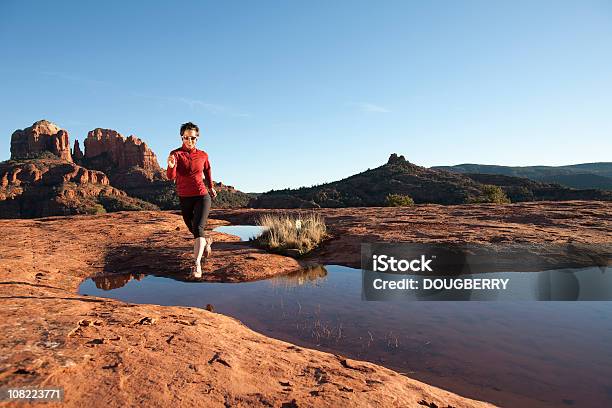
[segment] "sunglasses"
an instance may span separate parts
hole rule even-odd
[[[196,141],[198,137],[182,137],[183,141],[184,140]]]

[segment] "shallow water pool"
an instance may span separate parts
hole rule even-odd
[[[252,238],[256,238],[258,236],[264,231],[264,227],[253,225],[234,225],[230,226],[222,226],[214,228],[213,231],[234,235],[239,237],[243,241],[247,241]]]
[[[342,266],[328,265],[263,281],[240,283],[183,282],[166,277],[133,274],[98,277],[84,281],[79,290],[83,294],[120,299],[128,302],[204,307],[211,303],[217,312],[235,317],[260,333],[301,345],[378,363],[420,380],[472,398],[485,400],[504,406],[612,406],[612,302],[539,302],[535,301],[463,302],[366,302],[361,300],[361,270]]]

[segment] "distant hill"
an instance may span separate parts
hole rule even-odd
[[[546,183],[525,178],[508,176],[497,174],[467,173],[466,176],[479,183],[498,186],[502,188],[507,197],[513,202],[534,201],[596,200],[612,200],[612,192],[595,189],[575,189],[562,186],[558,184]]]
[[[368,170],[341,180],[316,186],[296,189],[274,190],[260,195],[249,202],[249,207],[258,208],[304,208],[327,207],[386,206],[388,194],[408,195],[417,203],[458,204],[474,202],[489,202],[487,185],[497,185],[514,201],[551,200],[571,200],[575,199],[594,200],[612,200],[612,193],[595,190],[575,190],[560,186],[514,177],[489,177],[485,180],[477,175],[469,175],[437,169],[430,169],[410,163],[402,156],[392,154],[387,163],[377,168]]]
[[[564,174],[547,176],[540,179],[542,181],[550,183],[556,183],[564,186],[583,189],[596,189],[612,191],[612,177],[607,177],[595,174],[586,174],[578,173],[576,174]]]
[[[599,163],[590,163],[562,166],[528,166],[524,167],[472,164],[462,164],[454,166],[436,166],[431,168],[434,169],[450,171],[463,174],[467,173],[494,174],[528,178],[532,180],[540,181],[550,183],[556,183],[568,187],[580,189],[599,189],[612,191],[612,162],[601,162]]]

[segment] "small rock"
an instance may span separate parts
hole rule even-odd
[[[190,325],[190,323],[188,321],[179,319],[174,322],[185,325]]]
[[[427,401],[423,399],[418,402],[418,404],[429,408],[438,408],[438,405],[434,402],[427,402]]]
[[[214,354],[214,355],[208,362],[208,364],[212,364],[215,362],[217,362],[221,364],[231,368],[231,366],[225,359],[221,358],[221,354],[218,352]]]
[[[93,326],[100,326],[104,323],[102,321],[98,320],[83,319],[78,322],[79,327],[80,326],[86,327]]]
[[[156,321],[156,319],[152,317],[144,317],[137,321],[137,324],[146,325],[151,325],[155,323]]]
[[[288,402],[282,403],[281,408],[298,408],[298,405],[296,400],[294,399]]]
[[[16,370],[15,369],[14,374],[25,375],[36,375],[37,373],[36,371],[27,369],[28,368],[20,368]]]
[[[114,369],[118,367],[123,364],[119,361],[118,361],[102,366],[102,369]]]

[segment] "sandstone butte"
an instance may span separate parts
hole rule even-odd
[[[67,161],[80,163],[84,160],[98,159],[96,163],[117,172],[127,171],[134,167],[139,168],[157,178],[164,178],[164,173],[159,165],[155,154],[144,141],[132,134],[126,138],[115,130],[98,128],[90,131],[84,141],[85,153],[81,150],[78,140],[74,141],[74,146],[71,152],[68,132],[48,120],[39,120],[29,127],[16,130],[11,137],[11,159],[29,158],[34,155],[48,151]]]
[[[126,138],[116,131],[109,129],[97,128],[89,132],[84,141],[85,150],[84,157],[90,159],[106,154],[111,166],[116,170],[121,171],[130,169],[132,167],[138,167],[143,169],[148,172],[159,174],[163,173],[159,165],[155,154],[148,146],[145,142],[133,135]]]
[[[79,295],[77,289],[82,280],[92,275],[138,269],[145,272],[150,264],[178,277],[187,272],[192,242],[178,212],[143,211],[20,220],[0,220],[0,225],[5,239],[0,250],[0,296],[4,299],[0,320],[2,358],[0,373],[0,386],[62,386],[65,390],[65,406],[256,406],[317,407],[321,406],[464,407],[492,406],[484,402],[472,400],[415,380],[378,365],[300,347],[255,333],[233,318],[196,308],[130,304],[110,299]],[[353,265],[359,257],[359,243],[376,241],[457,242],[499,243],[504,241],[610,243],[612,203],[592,202],[546,202],[503,205],[417,206],[409,208],[357,208],[318,210],[325,218],[332,237],[309,261]],[[259,250],[228,235],[212,232],[216,243],[206,279],[236,281],[259,279],[299,268],[298,261]],[[248,221],[264,210],[213,210],[209,227]]]
[[[63,159],[72,162],[68,132],[58,127],[54,124],[46,120],[41,120],[36,122],[31,126],[22,130],[16,130],[11,137],[11,159],[15,159],[27,157],[32,154],[41,153],[48,150]]]

